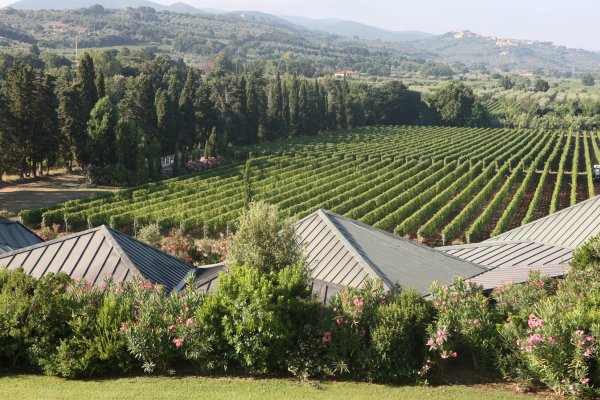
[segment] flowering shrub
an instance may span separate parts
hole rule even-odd
[[[514,317],[501,327],[500,332],[509,351],[502,356],[500,364],[502,370],[505,375],[518,380],[520,384],[527,388],[533,383],[541,382],[560,394],[568,394],[578,396],[590,393],[590,363],[597,354],[598,350],[597,338],[584,331],[576,328],[577,320],[566,316],[571,312],[565,309],[564,304],[554,298],[542,301],[535,308],[535,312],[530,314],[525,321]]]
[[[462,279],[456,278],[452,287],[441,286],[434,282],[430,289],[433,301],[433,305],[437,313],[435,320],[428,328],[428,336],[427,345],[432,354],[431,361],[424,368],[425,372],[434,364],[442,368],[452,359],[459,357],[470,358],[475,368],[492,366],[497,342],[497,333],[495,325],[497,321],[497,317],[492,306],[479,287]]]
[[[61,341],[50,361],[44,365],[45,372],[50,374],[73,378],[85,376],[89,377],[101,374],[119,372],[126,372],[133,367],[133,359],[127,350],[127,343],[124,337],[119,334],[119,326],[128,322],[131,315],[131,305],[130,296],[109,280],[100,287],[93,286],[83,281],[74,282],[65,295],[72,305],[72,316],[68,323],[70,330],[68,336]]]
[[[180,325],[192,326],[194,312],[202,302],[202,295],[190,288],[180,295],[174,293],[167,297],[163,288],[142,280],[135,280],[127,286],[132,300],[133,314],[131,321],[122,323],[119,329],[126,338],[129,350],[135,358],[142,362],[144,371],[151,372],[158,370],[164,372],[170,370],[174,360],[184,357],[187,347],[182,346],[186,343],[186,337],[180,335],[191,332],[184,328]]]
[[[188,263],[192,263],[196,252],[195,244],[193,239],[182,231],[178,229],[172,229],[169,235],[161,240],[161,250]]]
[[[43,226],[42,228],[36,231],[36,234],[45,241],[47,241],[55,239],[61,236],[60,231],[59,233],[60,227],[60,225],[55,223],[50,227]]]
[[[336,296],[331,300],[331,308],[333,312],[333,323],[331,329],[323,333],[323,342],[328,343],[329,356],[334,366],[333,372],[337,374],[349,374],[353,376],[365,376],[368,370],[367,366],[370,360],[368,352],[370,341],[370,330],[375,323],[377,307],[381,304],[387,304],[388,300],[382,282],[373,280],[367,280],[361,289],[345,288],[337,292]]]
[[[593,268],[584,268],[570,274],[557,285],[545,279],[546,284],[541,285],[539,274],[532,274],[528,282],[520,287],[503,287],[496,296],[499,310],[509,310],[508,315],[502,315],[507,320],[499,329],[502,340],[499,359],[499,366],[504,375],[518,381],[524,388],[529,388],[536,384],[546,385],[558,393],[576,396],[589,395],[600,381],[598,370],[598,348],[597,339],[600,332],[600,270]],[[529,301],[514,302],[516,292]]]
[[[198,172],[226,164],[227,160],[221,156],[217,156],[215,157],[208,157],[210,158],[201,157],[197,160],[191,160],[186,163],[185,167],[188,172]]]
[[[226,241],[222,238],[225,236],[221,233],[221,240],[216,240],[206,239],[196,242],[195,247],[195,251],[193,255],[193,261],[198,265],[216,264],[225,261],[227,253]]]

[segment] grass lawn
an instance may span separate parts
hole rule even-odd
[[[219,399],[290,399],[294,400],[309,399],[345,400],[360,399],[423,399],[440,400],[459,399],[463,400],[476,399],[494,400],[499,399],[532,399],[532,396],[518,395],[510,391],[504,386],[491,385],[422,387],[416,386],[396,387],[363,383],[329,382],[315,384],[303,383],[288,379],[250,379],[187,377],[136,377],[105,380],[72,381],[52,377],[21,375],[0,376],[0,399],[17,399],[21,400],[36,399],[83,399],[87,400],[102,399],[198,399],[206,400]]]

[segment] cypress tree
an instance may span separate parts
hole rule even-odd
[[[206,143],[205,147],[204,156],[207,158],[215,157],[218,153],[218,140],[216,127],[213,127],[212,131]]]
[[[293,137],[300,133],[300,117],[299,86],[298,79],[295,74],[292,79],[292,84],[289,97],[290,97],[289,102],[290,126],[290,133]]]
[[[246,99],[247,103],[246,110],[246,119],[247,123],[246,128],[246,143],[254,143],[258,141],[259,115],[260,108],[257,90],[257,79],[254,74],[250,74],[248,78],[246,89]]]
[[[196,75],[193,68],[188,68],[186,80],[179,99],[179,107],[182,125],[180,130],[179,143],[185,147],[190,147],[194,144],[194,140],[196,136],[196,123],[194,103],[194,98],[197,88]]]
[[[80,92],[81,100],[83,104],[83,108],[87,117],[98,100],[98,91],[96,85],[96,75],[93,60],[89,53],[85,53],[79,61],[77,66],[76,83],[77,90]]]
[[[271,98],[269,111],[270,125],[270,130],[274,137],[281,137],[283,129],[282,113],[283,105],[283,98],[281,78],[279,72],[278,72],[276,76],[275,82],[271,89]]]
[[[86,127],[88,118],[81,97],[81,92],[72,86],[66,86],[59,94],[59,103],[58,114],[59,128],[62,135],[65,140],[65,145],[63,149],[63,156],[68,162],[68,169],[72,170],[72,163],[75,159],[82,164],[90,162],[89,149],[87,145],[87,136]]]
[[[95,84],[97,89],[97,95],[98,99],[104,98],[106,94],[105,89],[105,79],[104,75],[102,71],[98,71],[96,78]]]
[[[299,133],[304,134],[308,133],[308,107],[309,109],[307,86],[306,81],[303,80],[300,85],[298,100],[299,104],[298,109],[298,127]]]

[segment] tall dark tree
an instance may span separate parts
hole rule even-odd
[[[50,166],[56,162],[57,156],[60,146],[61,139],[58,122],[58,116],[57,112],[59,104],[55,89],[55,78],[46,74],[40,89],[38,112],[39,112],[39,121],[38,125],[40,132],[40,139],[37,145],[37,159],[40,163],[40,174],[43,174],[42,161],[46,161],[47,172],[49,175]]]
[[[196,109],[197,142],[202,143],[207,139],[214,127],[222,128],[218,109],[214,100],[212,97],[213,95],[211,87],[207,82],[200,80],[198,83],[198,87],[194,103],[195,111]]]
[[[156,129],[157,123],[155,107],[155,91],[150,76],[142,74],[129,82],[124,97],[119,104],[119,108],[120,116],[132,122],[137,126],[142,129],[147,140],[153,140],[156,136]]]
[[[161,152],[164,154],[173,152],[178,138],[178,134],[176,129],[175,114],[174,105],[169,93],[161,88],[159,88],[155,97],[155,104],[157,120],[157,138],[161,146]]]
[[[96,77],[95,86],[96,84],[98,100],[106,96],[105,79],[104,75],[102,71],[98,71]]]
[[[249,74],[246,89],[246,99],[247,103],[246,108],[246,143],[254,143],[258,141],[259,115],[260,108],[258,96],[257,77],[253,74]]]
[[[26,161],[36,161],[37,157],[36,151],[42,138],[42,131],[39,125],[41,119],[40,110],[42,98],[42,84],[31,66],[17,62],[9,71],[6,86],[6,99],[11,120],[8,125],[6,141],[11,152],[13,160],[18,163],[19,174],[22,178],[29,169]]]
[[[76,78],[75,84],[77,89],[80,93],[80,97],[87,117],[98,100],[98,92],[96,84],[96,75],[93,60],[89,53],[85,53],[78,62]]]
[[[305,134],[308,133],[308,116],[309,110],[307,84],[306,80],[302,80],[299,90],[298,101],[298,114],[299,112],[298,124],[299,128],[298,129],[301,134]]]
[[[278,71],[274,83],[271,87],[270,93],[269,110],[270,130],[273,134],[273,138],[281,137],[283,129],[282,113],[283,107],[283,99],[281,77]]]
[[[81,96],[81,92],[71,85],[67,85],[59,94],[59,103],[58,114],[59,126],[63,139],[63,156],[67,161],[67,166],[70,170],[75,160],[82,164],[87,164],[90,160],[89,147],[87,141],[88,136],[86,131],[87,117],[84,105]]]
[[[291,82],[291,87],[289,97],[289,104],[290,126],[290,134],[294,136],[298,135],[300,132],[300,117],[299,84],[297,76],[294,75]]]
[[[194,99],[197,88],[197,81],[196,74],[193,68],[188,68],[186,80],[181,92],[179,100],[179,109],[181,116],[181,125],[179,139],[180,146],[189,148],[194,144],[194,140],[196,136],[196,123],[194,103]]]
[[[234,128],[233,133],[236,135],[227,135],[239,144],[245,143],[247,136],[246,132],[247,100],[247,86],[245,77],[242,75],[237,81],[232,84],[232,89],[230,95],[228,96],[231,108],[231,120],[229,123],[231,130],[231,124]]]
[[[117,116],[116,109],[110,101],[108,97],[102,97],[96,104],[92,110],[87,125],[88,134],[90,139],[90,151],[91,161],[95,167],[104,167],[116,163],[116,132]]]

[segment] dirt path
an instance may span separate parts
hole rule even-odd
[[[57,174],[52,176],[17,183],[11,182],[3,182],[0,186],[0,211],[5,211],[9,216],[14,215],[19,211],[24,209],[48,206],[63,202],[68,200],[82,198],[95,194],[115,190],[115,188],[82,184],[82,176],[71,174]]]

